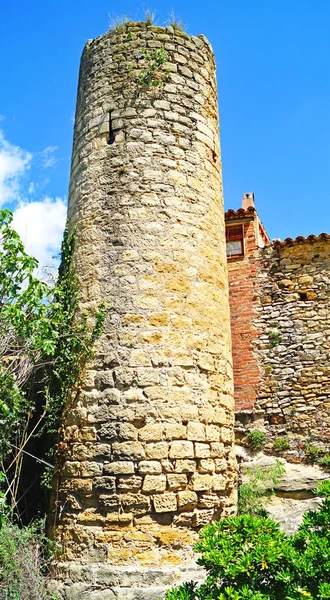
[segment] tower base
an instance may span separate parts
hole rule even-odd
[[[82,564],[68,563],[58,563],[53,574],[54,579],[50,579],[48,587],[50,593],[54,593],[59,600],[163,600],[167,590],[182,583],[189,581],[201,582],[204,577],[204,571],[195,564],[189,566],[160,568],[142,567],[114,567],[100,563]]]

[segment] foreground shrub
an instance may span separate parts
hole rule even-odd
[[[325,600],[330,598],[330,482],[323,482],[318,491],[326,496],[319,511],[308,511],[305,515],[302,523],[295,535],[289,536],[279,531],[279,525],[269,518],[249,515],[228,518],[203,528],[195,550],[201,554],[197,562],[207,570],[206,582],[199,586],[189,583],[167,592],[166,600],[296,600],[301,599]]]
[[[44,575],[46,568],[46,561],[45,550],[47,542],[44,536],[40,531],[39,524],[34,525],[20,529],[17,525],[14,525],[5,519],[0,530],[0,600],[51,600],[49,594],[47,595],[45,584],[46,579]]]

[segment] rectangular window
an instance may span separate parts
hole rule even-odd
[[[226,227],[226,249],[227,257],[231,258],[232,257],[240,256],[244,256],[244,252],[243,229],[243,224],[234,226]]]

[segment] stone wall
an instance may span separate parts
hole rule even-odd
[[[254,257],[257,261],[256,288],[259,298],[259,306],[253,324],[258,333],[254,346],[254,353],[259,365],[261,378],[253,408],[237,414],[237,435],[239,440],[244,439],[247,429],[253,428],[264,429],[266,436],[265,450],[269,453],[274,453],[274,440],[285,437],[290,447],[280,454],[292,461],[308,461],[308,444],[324,452],[329,450],[330,432],[330,236],[322,233],[319,237],[299,238],[275,243],[262,250],[255,250]]]
[[[84,388],[70,406],[64,425],[68,454],[59,479],[57,500],[54,512],[56,536],[63,546],[62,562],[57,565],[55,588],[61,598],[156,598],[193,563],[192,545],[201,526],[213,519],[236,512],[236,466],[233,451],[233,393],[227,275],[224,228],[215,65],[212,50],[204,36],[192,37],[172,28],[150,27],[144,23],[122,26],[87,44],[81,61],[68,210],[69,227],[77,226],[75,261],[84,311],[91,311],[105,298],[109,311],[94,363],[87,372]],[[145,85],[149,70],[157,59],[156,51],[165,49],[168,61],[155,70],[150,85]]]

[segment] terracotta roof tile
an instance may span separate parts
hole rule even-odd
[[[302,236],[298,236],[294,239],[288,237],[284,241],[278,240],[274,240],[273,243],[274,246],[282,246],[286,245],[291,246],[297,244],[309,242],[314,242],[322,240],[330,240],[330,234],[324,233],[322,233],[317,236],[312,234],[306,237]]]
[[[256,215],[256,209],[252,206],[247,209],[240,208],[236,211],[232,209],[229,209],[229,210],[225,212],[225,219],[227,220],[229,219],[242,218]]]

